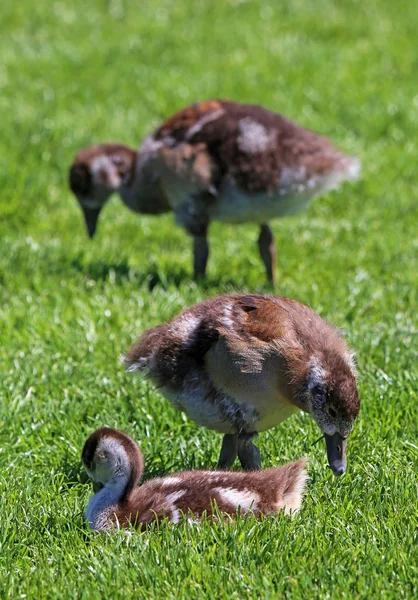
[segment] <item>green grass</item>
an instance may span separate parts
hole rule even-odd
[[[134,2],[119,0],[6,2],[2,3],[0,62],[0,372],[0,598],[341,598],[417,598],[417,363],[416,358],[417,268],[418,126],[416,1],[335,2],[330,0],[265,2],[231,0]],[[117,357],[140,331],[170,317],[189,304],[228,291],[263,291],[264,277],[255,248],[256,227],[213,226],[209,278],[203,286],[192,283],[190,242],[169,216],[156,219],[132,216],[116,198],[105,208],[94,244],[87,241],[80,212],[67,187],[67,168],[77,148],[97,141],[118,140],[134,145],[165,116],[189,102],[213,96],[261,103],[333,138],[343,149],[359,155],[364,163],[363,180],[317,201],[300,216],[276,222],[280,293],[303,301],[343,329],[357,353],[362,410],[349,444],[349,469],[338,481],[327,468],[323,443],[312,446],[319,433],[308,416],[297,415],[259,438],[265,466],[307,455],[311,456],[311,482],[302,512],[292,521],[281,516],[258,522],[246,518],[233,525],[204,523],[194,528],[168,526],[132,536],[91,536],[82,518],[91,490],[80,463],[80,451],[87,434],[100,425],[118,426],[141,441],[149,476],[185,468],[214,466],[221,438],[188,422],[148,385],[123,372]]]

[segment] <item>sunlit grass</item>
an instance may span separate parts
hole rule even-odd
[[[0,187],[0,494],[0,597],[61,598],[412,598],[417,596],[416,506],[417,490],[417,218],[418,94],[416,84],[416,3],[368,2],[262,2],[237,0],[132,2],[99,0],[66,2],[3,2],[0,43]],[[357,354],[362,411],[349,445],[348,472],[338,481],[328,470],[316,427],[307,416],[298,415],[258,439],[266,466],[307,455],[311,456],[310,485],[302,512],[292,521],[281,516],[258,522],[246,518],[231,526],[209,523],[194,528],[166,526],[135,536],[90,536],[82,516],[91,491],[80,463],[80,451],[87,434],[104,423],[125,430],[141,443],[149,476],[185,468],[214,466],[221,437],[195,426],[174,410],[150,385],[124,373],[117,358],[142,330],[169,318],[189,304],[228,291],[264,291],[264,276],[256,250],[256,227],[213,225],[209,277],[202,286],[191,282],[191,243],[170,217],[140,218],[127,211],[116,198],[105,208],[95,242],[86,239],[80,211],[67,189],[67,169],[75,151],[84,144],[114,139],[134,146],[160,119],[191,101],[218,96],[263,104],[333,138],[341,148],[363,159],[363,180],[319,200],[298,217],[275,222],[279,276],[278,292],[303,301],[343,329]]]

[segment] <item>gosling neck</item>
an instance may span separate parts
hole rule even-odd
[[[114,513],[121,501],[121,499],[125,497],[127,488],[130,480],[125,476],[113,479],[106,483],[102,489],[90,498],[86,512],[86,518],[89,524],[92,529],[100,529],[105,528],[108,521]]]

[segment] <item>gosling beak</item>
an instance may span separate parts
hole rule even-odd
[[[82,208],[88,233],[90,240],[94,235],[96,230],[98,219],[101,209],[102,208],[89,208],[83,205]]]
[[[343,438],[339,433],[335,433],[333,436],[325,435],[327,454],[329,465],[335,475],[340,476],[346,471],[346,454],[347,438]]]
[[[102,483],[93,481],[93,489],[96,494],[98,492],[104,487]]]

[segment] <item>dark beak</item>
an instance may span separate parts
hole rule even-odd
[[[332,436],[325,435],[327,454],[329,465],[335,475],[340,476],[346,471],[346,454],[347,438],[343,438],[338,432]]]
[[[83,211],[87,229],[90,240],[94,235],[96,230],[98,219],[101,209],[102,208],[96,208],[92,209],[84,206],[81,207]]]
[[[93,481],[93,489],[96,494],[98,492],[104,487],[102,483]]]

